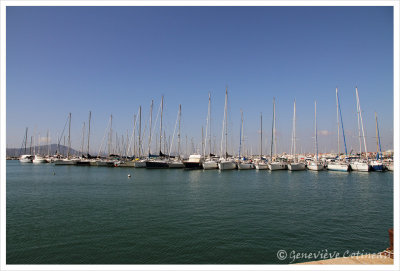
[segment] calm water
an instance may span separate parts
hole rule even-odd
[[[123,168],[106,168],[21,164],[17,161],[7,161],[7,264],[91,264],[208,263],[222,264],[229,263],[263,264],[272,263],[289,263],[277,260],[277,251],[281,249],[299,252],[315,252],[324,249],[341,253],[348,249],[352,251],[379,252],[389,246],[387,230],[393,226],[393,172],[377,173],[359,173],[264,171],[210,171],[154,170]],[[126,177],[130,173],[132,178]]]

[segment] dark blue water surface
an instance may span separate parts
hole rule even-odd
[[[277,257],[277,251],[316,252],[320,250],[336,251],[343,253],[347,251],[379,252],[389,246],[388,229],[393,227],[393,173],[323,172],[255,171],[223,171],[151,170],[127,168],[110,168],[21,164],[17,161],[7,161],[7,264],[186,264],[193,263],[226,264],[255,264],[290,263],[290,258],[280,261]]]

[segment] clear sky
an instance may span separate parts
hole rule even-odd
[[[143,128],[148,125],[150,99],[155,101],[153,117],[157,114],[161,96],[164,95],[164,125],[167,137],[172,136],[179,104],[182,104],[182,144],[185,149],[185,136],[199,146],[202,125],[206,125],[208,93],[212,95],[212,132],[219,154],[224,104],[225,86],[229,88],[229,146],[237,152],[239,138],[240,110],[244,111],[245,149],[259,154],[260,113],[263,112],[264,152],[268,150],[271,136],[272,100],[276,96],[278,152],[290,151],[294,98],[297,105],[297,150],[313,151],[314,100],[317,101],[320,152],[336,151],[336,107],[335,88],[338,87],[349,150],[358,150],[355,86],[358,86],[368,146],[371,151],[376,149],[374,112],[377,112],[383,149],[392,149],[393,142],[393,7],[7,7],[7,147],[21,147],[26,126],[30,135],[45,136],[48,129],[53,144],[62,132],[68,113],[72,112],[72,147],[80,149],[83,122],[87,123],[89,110],[92,111],[91,149],[97,152],[105,132],[110,114],[113,114],[113,130],[120,136],[132,131],[133,115],[137,113],[140,104],[143,108]]]

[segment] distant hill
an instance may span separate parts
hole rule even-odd
[[[53,144],[49,145],[44,145],[32,147],[31,152],[33,154],[35,148],[37,154],[38,153],[42,154],[46,156],[49,151],[50,155],[55,155],[58,149],[58,145],[56,144]],[[23,154],[25,154],[25,149],[23,148],[7,148],[6,151],[6,156],[18,157]],[[67,154],[68,150],[68,146],[61,145],[60,144],[59,149],[60,154]],[[78,154],[79,152],[71,148],[70,150],[70,154]],[[26,154],[30,154],[30,149],[28,146],[26,150]]]

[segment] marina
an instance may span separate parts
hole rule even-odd
[[[1,63],[1,144],[6,160],[1,164],[2,240],[0,269],[104,269],[215,270],[305,269],[301,264],[315,265],[312,269],[343,269],[348,265],[374,265],[374,269],[397,269],[398,218],[398,103],[398,60],[398,2],[391,0],[380,3],[338,3],[328,0],[305,3],[267,1],[243,2],[137,2],[129,0],[123,3],[103,2],[74,3],[69,0],[64,4],[43,4],[32,1],[1,1]]]
[[[241,119],[238,152],[234,154],[228,147],[228,87],[225,91],[224,113],[221,134],[221,146],[219,155],[213,154],[211,136],[211,94],[209,93],[206,129],[204,138],[202,126],[201,148],[194,153],[188,154],[182,154],[181,147],[181,122],[182,108],[180,104],[171,140],[167,143],[165,131],[163,127],[164,97],[162,95],[159,110],[155,123],[152,122],[154,100],[151,101],[148,131],[148,143],[145,147],[144,135],[147,129],[142,129],[142,107],[139,105],[138,114],[134,116],[134,125],[131,137],[126,136],[125,144],[113,143],[112,114],[107,127],[100,148],[96,155],[92,155],[90,151],[90,131],[91,111],[89,111],[87,142],[85,147],[85,123],[83,123],[81,149],[78,155],[72,155],[71,140],[71,123],[72,115],[69,113],[64,129],[68,126],[67,147],[60,144],[61,136],[58,140],[57,147],[55,154],[51,155],[47,136],[47,146],[35,146],[31,137],[30,153],[27,152],[28,136],[28,128],[26,128],[22,145],[25,147],[18,149],[21,154],[18,160],[22,163],[31,163],[35,164],[50,163],[59,166],[64,165],[120,167],[131,167],[153,169],[218,169],[222,171],[235,169],[244,170],[252,169],[273,171],[278,170],[300,171],[307,169],[314,171],[328,170],[345,172],[354,171],[368,172],[373,171],[393,171],[393,152],[385,155],[382,153],[377,114],[375,111],[376,152],[368,152],[364,125],[360,103],[358,88],[355,87],[358,128],[359,152],[354,155],[348,152],[338,89],[336,87],[337,147],[337,153],[320,153],[318,149],[317,102],[314,102],[314,153],[298,153],[296,130],[296,99],[293,105],[292,132],[290,153],[277,153],[275,98],[273,98],[272,129],[270,144],[270,155],[263,155],[263,115],[260,113],[260,155],[245,155],[243,144],[244,140],[244,124],[243,111],[241,111]],[[160,115],[158,138],[156,146],[156,154],[152,154],[152,140],[158,119]],[[108,154],[101,150],[105,148],[104,140],[108,133]],[[67,152],[63,155],[60,151],[61,146]],[[39,151],[47,148],[47,154]],[[177,133],[177,144],[173,143]],[[16,159],[19,157],[15,156],[8,159]],[[124,142],[124,138],[120,138],[120,142]],[[87,152],[83,151],[87,145]],[[144,151],[147,147],[147,156]],[[114,141],[118,142],[118,136]],[[344,152],[340,151],[343,146]]]

